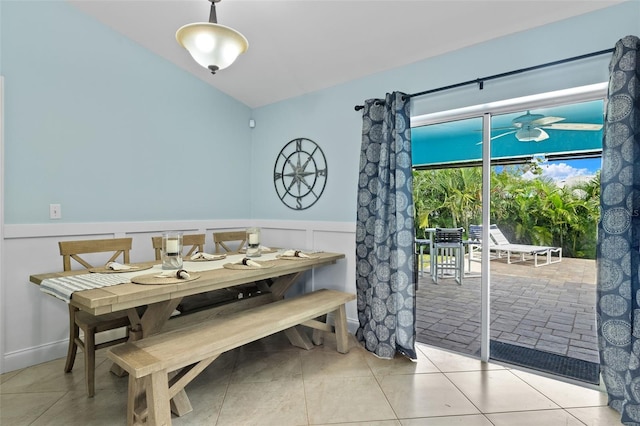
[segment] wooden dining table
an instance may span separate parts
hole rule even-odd
[[[132,339],[135,340],[160,331],[183,297],[252,283],[261,283],[263,293],[272,301],[281,299],[303,273],[318,267],[335,263],[346,256],[342,253],[322,252],[313,252],[309,258],[285,259],[276,252],[253,259],[260,262],[265,262],[266,267],[255,269],[226,269],[222,264],[235,263],[244,258],[243,254],[228,255],[225,259],[208,262],[184,262],[183,269],[199,277],[194,280],[171,284],[153,285],[143,285],[130,282],[111,286],[74,292],[69,302],[79,309],[95,315],[99,315],[119,311],[127,311],[132,325]],[[40,285],[44,280],[88,274],[86,270],[56,272],[31,275],[30,282]],[[140,275],[163,272],[158,261],[135,263],[135,266],[151,266],[151,268],[134,273]],[[143,314],[139,315],[139,307],[145,307]]]
[[[229,269],[222,266],[226,264],[236,264],[244,258],[245,254],[232,254],[221,260],[206,262],[184,261],[183,268],[198,279],[170,284],[147,285],[129,282],[106,287],[77,291],[72,294],[69,303],[86,312],[97,315],[120,311],[126,311],[130,321],[129,339],[133,341],[164,331],[174,329],[202,320],[202,314],[209,317],[235,312],[280,300],[301,276],[312,269],[332,264],[345,257],[343,253],[323,252],[311,252],[309,256],[295,259],[281,257],[279,252],[273,252],[254,259],[265,266],[257,269]],[[260,294],[216,307],[195,314],[181,315],[169,321],[183,297],[243,285],[257,282]],[[30,282],[39,285],[49,279],[82,276],[91,273],[85,270],[46,273],[31,275]],[[292,345],[311,350],[313,344],[310,338],[294,327],[285,331]],[[192,410],[187,396],[183,393],[173,398],[172,410],[179,416]],[[165,272],[158,261],[132,264],[149,269],[125,273],[133,276]],[[125,375],[124,371],[114,364],[111,371],[118,375]]]

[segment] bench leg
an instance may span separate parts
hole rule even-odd
[[[164,426],[171,425],[171,413],[169,403],[168,375],[166,370],[162,370],[151,374],[147,382],[146,397],[148,409],[148,414],[147,423],[151,425]]]
[[[170,411],[174,413],[179,417],[180,417],[194,410],[193,409],[188,398],[184,389],[181,389],[170,401]]]
[[[144,387],[145,378],[136,379],[131,375],[129,375],[128,384],[127,416],[127,425],[130,426],[141,424],[143,424],[143,418],[146,407]]]
[[[312,341],[314,345],[318,346],[323,344],[324,338],[323,331],[319,329],[314,328],[312,334]],[[320,317],[316,320],[326,323],[327,321],[327,315],[324,315]]]
[[[171,418],[169,388],[167,370],[161,370],[148,376],[136,379],[131,375],[129,375],[128,388],[127,413],[127,426],[133,426],[146,424],[153,425],[171,425]]]
[[[284,330],[285,335],[287,336],[290,342],[294,346],[299,347],[303,349],[309,350],[315,347],[307,335],[303,334],[294,326],[288,329]]]
[[[341,305],[335,312],[335,330],[337,345],[337,351],[344,354],[349,352],[348,332],[346,310],[345,305]]]

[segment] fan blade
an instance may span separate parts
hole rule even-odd
[[[566,119],[562,117],[545,116],[541,118],[534,120],[530,123],[532,127],[539,127],[548,125],[562,121]]]
[[[513,119],[512,122],[513,127],[518,128],[529,128],[538,127],[549,124],[558,122],[563,120],[566,118],[561,117],[545,116],[541,114],[533,114],[529,111],[527,111],[526,114],[520,116]]]
[[[492,141],[499,138],[512,134],[516,133],[516,131],[514,130],[512,131],[507,132],[491,137],[490,140]],[[476,145],[480,145],[484,142],[481,141],[476,144]]]
[[[517,131],[515,136],[519,141],[524,142],[540,142],[549,138],[549,135],[545,131],[540,128],[534,128],[532,129],[521,129]]]
[[[547,129],[558,130],[567,130],[588,131],[597,131],[601,130],[603,126],[602,124],[580,123],[553,123],[553,124],[542,126]]]

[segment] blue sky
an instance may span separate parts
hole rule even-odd
[[[543,175],[553,178],[555,180],[565,180],[572,177],[579,176],[593,176],[601,167],[601,158],[589,158],[591,159],[570,160],[554,161],[550,161],[542,165],[543,171],[544,169]]]
[[[543,171],[542,176],[549,177],[558,183],[565,182],[577,177],[584,177],[588,179],[592,178],[601,167],[601,158],[591,158],[589,159],[551,161],[545,162],[540,165]],[[528,172],[522,176],[528,179],[535,177]]]

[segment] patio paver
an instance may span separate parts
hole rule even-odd
[[[532,262],[507,264],[505,259],[491,260],[491,298],[490,333],[491,339],[588,361],[598,363],[595,305],[596,301],[596,269],[595,260],[563,258],[562,262],[535,268]],[[452,278],[443,279],[436,285],[425,270],[424,276],[420,277],[417,295],[417,312],[416,325],[418,342],[477,356],[480,347],[480,277],[465,277],[462,287]],[[474,270],[480,265],[473,264]]]

